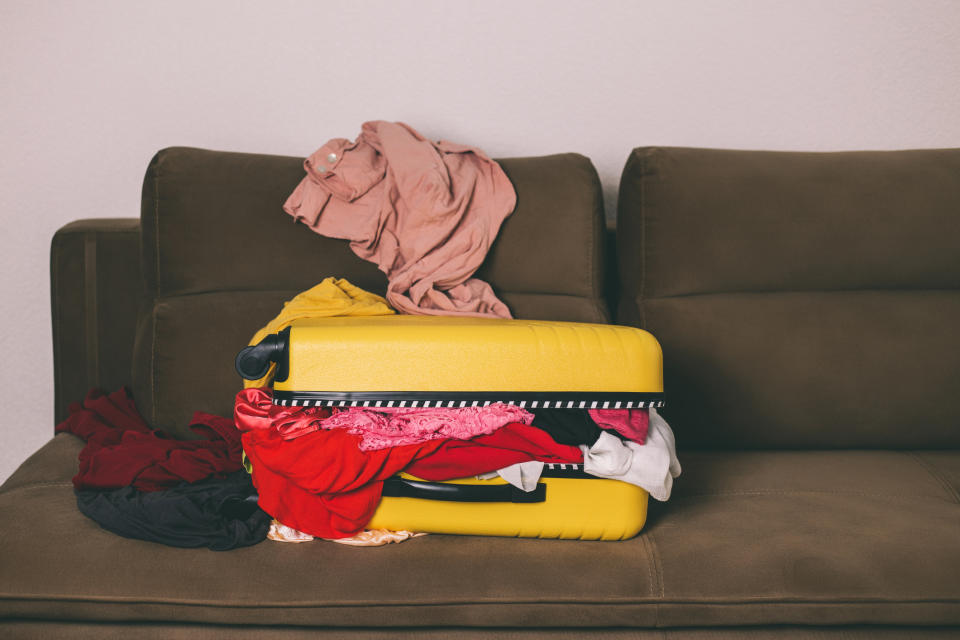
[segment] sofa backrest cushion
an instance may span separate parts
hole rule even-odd
[[[639,147],[630,155],[621,180],[618,219],[619,298],[618,321],[648,329],[659,338],[664,349],[667,410],[681,445],[693,447],[960,447],[960,285],[960,150],[810,153]]]
[[[302,158],[222,152],[188,148],[169,148],[158,153],[149,165],[144,182],[142,205],[142,253],[146,290],[134,361],[134,395],[142,412],[152,424],[184,435],[193,410],[230,415],[234,395],[242,383],[232,368],[235,354],[257,330],[278,313],[284,302],[328,276],[344,277],[364,289],[383,295],[387,279],[374,265],[355,257],[347,242],[319,236],[282,211],[284,201],[304,175]],[[516,317],[596,322],[609,320],[603,293],[603,210],[599,178],[589,159],[575,153],[550,156],[498,160],[518,192],[516,209],[501,227],[500,235],[477,276],[487,280]]]

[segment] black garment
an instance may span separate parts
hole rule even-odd
[[[533,411],[534,415],[532,425],[550,434],[555,441],[560,444],[576,446],[583,445],[590,447],[594,445],[603,431],[593,420],[585,409],[538,409]],[[623,436],[613,431],[609,432],[622,440]]]
[[[76,490],[77,502],[80,511],[106,529],[122,536],[158,542],[177,547],[206,547],[218,551],[253,545],[265,539],[272,518],[256,505],[256,494],[248,474],[242,471],[229,474],[223,479],[208,479],[193,484],[184,483],[167,490],[152,492],[142,492],[130,487],[107,491]]]

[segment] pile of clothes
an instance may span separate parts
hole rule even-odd
[[[202,438],[186,442],[173,439],[145,425],[126,389],[108,395],[92,392],[57,429],[86,439],[75,481],[79,509],[105,528],[122,535],[186,547],[203,546],[220,550],[253,544],[267,538],[294,543],[320,538],[362,546],[399,542],[418,533],[365,530],[380,502],[384,481],[402,471],[431,482],[495,474],[524,491],[533,490],[546,463],[579,464],[587,474],[637,484],[659,500],[666,500],[679,470],[672,431],[654,409],[595,410],[543,409],[532,412],[504,403],[458,408],[337,408],[276,406],[272,403],[272,367],[263,379],[248,382],[236,398],[233,420],[197,412],[190,428]],[[252,344],[302,318],[382,315],[400,313],[510,318],[510,311],[487,283],[473,277],[517,201],[515,191],[501,167],[478,149],[444,141],[432,142],[404,123],[366,122],[356,140],[332,139],[304,161],[306,175],[287,200],[283,210],[321,235],[348,240],[356,255],[376,263],[389,279],[385,300],[342,279],[328,278],[286,303],[280,314],[253,336]]]
[[[503,403],[461,408],[357,408],[289,407],[273,405],[270,388],[248,388],[237,394],[234,420],[197,412],[190,427],[201,439],[177,440],[144,424],[126,388],[107,395],[94,391],[82,403],[71,406],[71,416],[56,429],[86,439],[74,481],[79,509],[106,529],[118,534],[178,546],[225,550],[254,544],[268,538],[296,542],[320,538],[369,547],[412,537],[412,532],[365,531],[379,503],[384,481],[402,471],[431,482],[474,476],[497,475],[523,491],[533,491],[545,463],[579,464],[588,475],[625,481],[643,488],[659,501],[669,499],[673,478],[680,474],[672,431],[654,409],[605,410],[543,409],[532,412]]]
[[[548,409],[531,412],[503,403],[461,408],[357,408],[290,407],[273,405],[269,388],[246,389],[237,395],[235,421],[243,436],[243,445],[260,498],[260,506],[285,526],[306,534],[327,539],[349,538],[362,532],[379,504],[384,480],[401,472],[434,482],[494,473],[526,492],[534,488],[545,463],[582,464],[585,474],[637,484],[659,500],[668,499],[674,477],[680,473],[672,432],[655,410],[602,410]]]
[[[180,440],[148,427],[138,412],[129,391],[122,389],[107,395],[94,389],[84,401],[70,406],[70,416],[56,427],[56,432],[70,433],[87,441],[79,456],[79,471],[73,480],[79,510],[109,531],[128,537],[149,540],[179,547],[206,547],[216,550],[225,550],[254,544],[263,540],[269,531],[272,518],[257,506],[256,493],[249,476],[243,468],[240,433],[230,419],[198,412],[193,417],[191,429],[200,439]]]

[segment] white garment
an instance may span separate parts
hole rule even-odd
[[[490,479],[499,476],[513,486],[520,489],[525,492],[531,492],[536,488],[545,463],[538,461],[524,461],[526,462],[517,463],[493,472],[479,475],[477,479]]]
[[[631,441],[624,441],[605,431],[593,446],[580,445],[584,455],[584,472],[595,476],[619,480],[642,487],[654,498],[661,501],[669,499],[674,478],[680,476],[681,468],[676,455],[674,435],[666,421],[651,407],[648,433],[644,445]]]

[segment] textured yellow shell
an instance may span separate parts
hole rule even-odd
[[[546,484],[546,501],[541,503],[459,502],[385,496],[367,527],[373,529],[406,530],[434,533],[590,540],[619,540],[634,537],[642,528],[646,520],[648,495],[642,488],[621,481],[604,479],[543,478],[539,481]],[[481,480],[471,478],[447,482],[459,484],[504,484],[503,479]]]
[[[318,318],[293,322],[289,340],[289,376],[285,381],[274,381],[274,390],[306,392],[428,391],[597,392],[663,392],[661,348],[653,336],[642,330],[625,326],[565,322],[398,315],[394,316]]]

